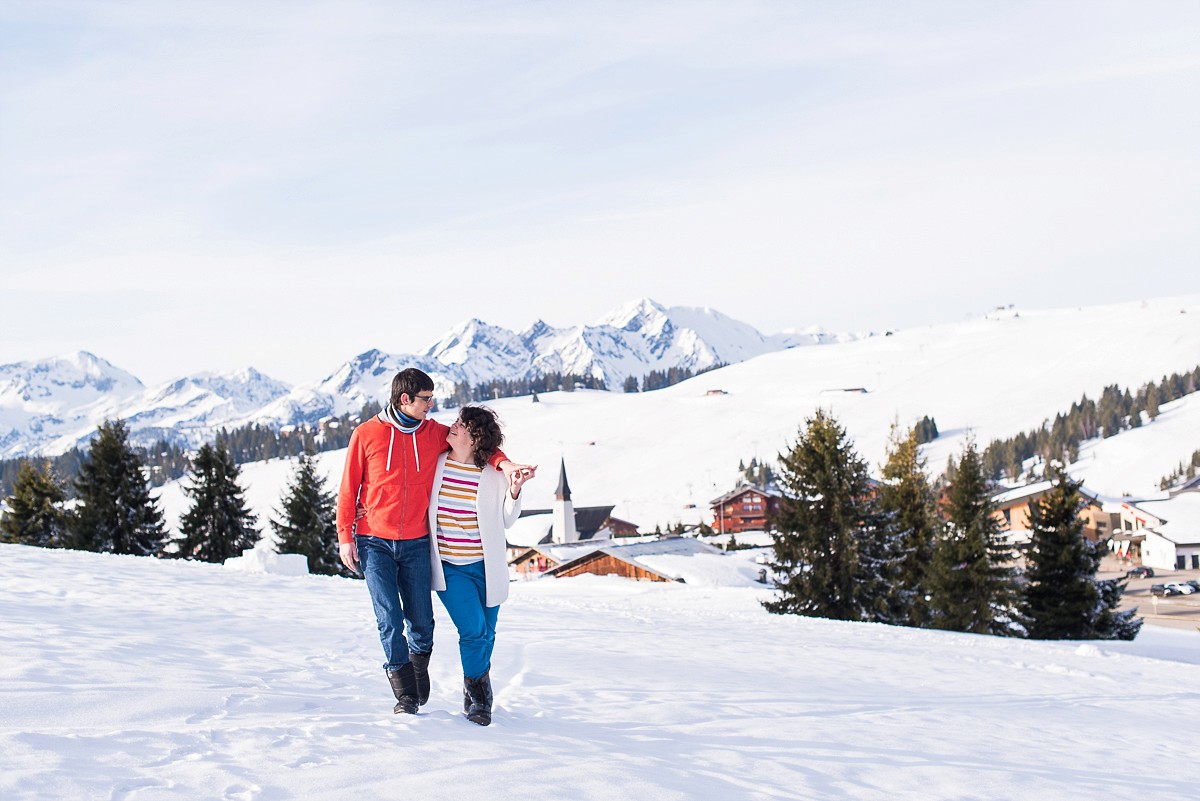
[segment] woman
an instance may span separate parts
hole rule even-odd
[[[430,542],[433,586],[459,632],[460,655],[464,676],[464,711],[470,721],[482,726],[490,725],[493,696],[490,680],[490,664],[500,603],[507,599],[509,583],[505,531],[520,515],[520,489],[529,476],[528,471],[518,471],[507,481],[502,473],[485,467],[504,439],[495,413],[485,407],[465,406],[446,437],[451,450],[438,458],[429,508]]]

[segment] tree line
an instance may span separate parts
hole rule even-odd
[[[1191,458],[1185,463],[1181,461],[1177,468],[1160,480],[1159,485],[1160,490],[1169,490],[1178,484],[1185,483],[1195,478],[1197,474],[1197,468],[1200,468],[1200,448],[1192,453]]]
[[[164,527],[162,513],[151,493],[148,470],[139,450],[130,445],[127,425],[121,420],[101,423],[70,484],[75,498],[68,504],[66,483],[57,477],[49,460],[26,460],[19,470],[7,504],[10,510],[0,517],[0,541],[51,548],[70,548],[95,552],[178,558],[220,563],[253,547],[262,535],[255,515],[246,506],[238,465],[225,441],[203,445],[190,459],[184,491],[191,503],[181,519],[179,537],[172,539]],[[305,555],[310,573],[339,574],[344,572],[338,556],[335,522],[336,499],[314,467],[315,450],[302,452],[296,471],[269,523],[276,535],[278,552]]]
[[[605,382],[601,379],[591,375],[555,372],[550,372],[531,377],[512,379],[495,379],[474,384],[467,382],[457,382],[445,404],[449,409],[472,403],[480,403],[501,398],[516,397],[554,391],[572,392],[578,389],[607,389]]]
[[[349,413],[323,421],[319,424],[291,426],[276,430],[262,424],[252,423],[232,429],[221,428],[215,434],[214,443],[222,443],[237,465],[274,458],[295,457],[307,452],[317,453],[346,447],[355,426],[378,413],[381,407],[377,403],[366,402],[358,414]],[[131,446],[145,469],[150,485],[156,487],[183,477],[191,466],[193,453],[182,445],[161,438],[151,445]],[[77,447],[59,455],[33,458],[48,464],[53,473],[61,478],[68,498],[74,498],[74,480],[87,456],[87,451]],[[11,494],[18,476],[30,457],[0,460],[0,494]]]
[[[1044,465],[1056,459],[1069,463],[1077,461],[1079,444],[1097,437],[1109,438],[1123,430],[1143,426],[1143,413],[1147,421],[1153,421],[1157,416],[1161,405],[1193,393],[1200,387],[1200,366],[1189,372],[1165,376],[1158,382],[1149,382],[1134,392],[1114,384],[1104,388],[1097,402],[1085,394],[1065,412],[1057,414],[1053,421],[1045,421],[1040,428],[1019,434],[1011,438],[994,440],[982,451],[986,474],[995,481],[1004,478],[1015,481],[1021,477],[1027,460],[1039,456]]]
[[[778,595],[763,604],[771,612],[1038,639],[1134,639],[1142,624],[1133,611],[1117,611],[1125,580],[1096,580],[1101,553],[1083,534],[1079,486],[1060,467],[1052,467],[1053,487],[1032,507],[1031,536],[1023,575],[1017,572],[1018,554],[1004,535],[996,514],[985,464],[974,444],[969,442],[955,462],[952,481],[936,489],[926,475],[915,426],[905,433],[893,426],[881,483],[871,482],[866,461],[858,456],[843,427],[828,413],[819,409],[801,428],[796,443],[779,457],[779,479],[785,495],[772,521],[774,585]]]

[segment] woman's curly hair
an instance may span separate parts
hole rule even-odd
[[[497,416],[491,409],[481,406],[465,406],[460,410],[459,419],[466,428],[474,442],[474,462],[477,467],[483,467],[501,446],[504,439]]]

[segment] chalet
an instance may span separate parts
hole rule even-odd
[[[1004,530],[1009,532],[1009,539],[1017,544],[1029,544],[1030,519],[1033,506],[1048,492],[1053,488],[1053,482],[1048,480],[1022,487],[1007,489],[992,496],[992,502],[995,507],[993,514]],[[1083,535],[1093,542],[1102,542],[1108,540],[1118,525],[1118,514],[1112,507],[1102,503],[1095,493],[1081,486],[1080,491],[1085,503],[1079,514],[1084,526]]]
[[[719,534],[733,533],[751,530],[763,530],[767,525],[768,516],[777,511],[781,495],[776,491],[752,485],[742,485],[710,502],[714,530]]]
[[[584,540],[571,543],[557,543],[549,542],[536,544],[525,548],[520,548],[515,556],[510,557],[510,567],[523,577],[530,578],[542,574],[559,566],[610,544],[608,540]]]
[[[1193,491],[1177,494],[1164,500],[1148,501],[1122,504],[1122,532],[1130,537],[1141,535],[1140,552],[1142,565],[1166,570],[1200,570],[1200,492]]]
[[[693,556],[699,554],[721,554],[719,549],[691,538],[676,537],[648,542],[616,545],[611,544],[591,550],[548,570],[546,575],[562,578],[586,574],[603,575],[616,575],[637,580],[663,582],[684,581],[660,565],[654,565],[655,557],[668,556]]]

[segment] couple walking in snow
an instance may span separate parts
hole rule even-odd
[[[433,403],[434,382],[425,372],[409,367],[393,377],[389,404],[375,417],[357,427],[350,440],[338,498],[337,524],[340,558],[347,567],[363,575],[374,610],[385,658],[384,669],[396,699],[393,712],[415,714],[430,696],[429,664],[433,648],[434,621],[431,592],[435,590],[457,628],[464,681],[464,712],[471,721],[486,727],[491,721],[493,695],[490,680],[490,666],[499,606],[508,596],[505,530],[519,517],[521,486],[536,473],[536,466],[513,463],[500,449],[503,439],[495,413],[485,407],[465,406],[451,427],[427,417]]]

